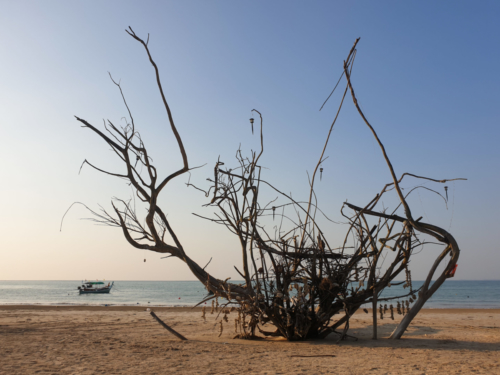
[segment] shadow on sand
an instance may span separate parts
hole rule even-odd
[[[436,350],[462,350],[466,349],[480,352],[487,351],[500,351],[500,342],[487,343],[483,342],[463,340],[459,340],[449,337],[430,337],[426,336],[442,332],[442,330],[428,327],[424,325],[412,325],[399,341],[387,339],[398,324],[389,323],[378,326],[378,340],[372,340],[372,326],[368,325],[364,327],[350,329],[348,334],[358,339],[356,342],[352,337],[339,343],[343,346],[383,348],[409,348],[422,349],[426,348]],[[335,334],[331,334],[324,340],[315,340],[309,342],[313,345],[335,345],[339,336]],[[486,329],[494,329],[497,327],[482,327]]]

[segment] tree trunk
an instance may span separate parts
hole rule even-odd
[[[400,323],[392,333],[389,339],[400,339],[408,327],[411,322],[421,309],[425,303],[427,299],[420,296],[416,302],[411,309],[407,313],[404,317]]]
[[[436,260],[431,269],[423,286],[419,293],[419,297],[413,306],[393,332],[389,338],[392,339],[400,339],[413,319],[421,309],[425,303],[444,282],[449,276],[450,272],[456,264],[459,256],[459,250],[454,238],[449,235],[451,239],[450,244],[447,246]],[[437,278],[430,289],[429,286],[435,271],[445,256],[451,252],[452,256],[447,266],[441,275]]]

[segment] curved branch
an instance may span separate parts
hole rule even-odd
[[[160,79],[159,72],[158,68],[151,55],[148,47],[148,43],[144,42],[141,38],[137,36],[131,27],[129,26],[130,31],[128,30],[124,30],[132,37],[143,45],[148,55],[150,62],[154,68],[156,76],[156,80],[164,106],[167,112],[172,131],[173,132],[179,147],[182,156],[183,162],[183,168],[173,173],[164,179],[157,189],[159,193],[167,183],[174,178],[188,171],[189,169],[188,161],[186,152],[181,138],[174,123],[171,111],[164,94],[162,85]],[[148,39],[149,42],[149,36]]]

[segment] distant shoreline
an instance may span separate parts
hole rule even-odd
[[[91,281],[95,280],[102,281],[127,282],[201,282],[197,279],[193,280],[132,280],[114,279],[110,278],[108,279],[63,279],[59,280],[49,279],[45,280],[17,279],[0,279],[0,282],[74,282],[79,283],[83,281]],[[500,279],[469,279],[451,278],[446,280],[446,282],[481,282],[500,281]],[[242,284],[246,283],[242,280],[231,280],[230,283]],[[405,278],[400,280],[392,280],[396,283],[405,281]],[[421,280],[415,279],[414,282],[423,282],[426,280]],[[435,281],[434,278],[431,283]]]
[[[192,312],[201,311],[202,307],[200,306],[194,308],[191,306],[174,306],[128,305],[110,305],[106,306],[102,305],[46,305],[30,304],[4,305],[0,304],[0,310],[28,310],[51,311],[135,311],[144,311],[148,308],[158,311],[187,312]],[[500,313],[500,308],[475,308],[471,309],[459,308],[425,308],[425,305],[419,314],[424,314],[429,313],[436,314],[440,314],[491,313]],[[359,309],[356,314],[364,314],[363,309]],[[370,312],[372,309],[366,309]]]
[[[20,305],[0,305],[0,311],[25,310],[54,311],[144,311],[148,308],[158,311],[192,312],[201,311],[202,307],[201,306],[193,308],[192,306],[166,306],[126,305],[110,305],[106,306],[100,305],[44,305],[22,304]]]
[[[105,308],[113,306],[128,307],[135,307],[170,308],[174,307],[189,308],[196,305],[208,297],[206,289],[201,283],[189,281],[165,282],[154,282],[116,281],[110,294],[91,294],[79,295],[76,282],[68,281],[18,281],[0,282],[0,306],[8,306],[13,305],[28,306],[100,306]],[[447,309],[500,309],[500,281],[489,282],[481,281],[466,281],[452,280],[443,284],[425,305],[424,309],[440,310]],[[400,285],[394,285],[390,288],[386,288],[380,297],[391,299],[380,303],[395,304],[399,299],[404,301],[405,297],[393,299],[398,296],[405,296],[409,292]],[[413,289],[418,290],[422,283],[421,281],[413,281]],[[361,308],[370,308],[372,304],[366,304]],[[208,301],[205,305],[209,306],[212,302]]]

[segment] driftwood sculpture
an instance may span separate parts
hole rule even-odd
[[[244,282],[239,284],[211,276],[191,258],[164,212],[157,204],[158,196],[169,182],[189,171],[188,157],[163,90],[158,69],[151,55],[148,44],[130,28],[126,32],[143,46],[154,69],[158,88],[184,164],[164,180],[158,180],[156,169],[137,130],[119,83],[114,82],[119,88],[131,121],[126,127],[117,127],[109,120],[105,126],[109,136],[82,118],[75,117],[79,122],[93,131],[106,142],[123,162],[124,172],[117,173],[104,171],[85,160],[84,163],[104,173],[128,180],[137,196],[147,207],[146,218],[140,218],[130,201],[116,199],[112,201],[113,213],[91,211],[96,221],[121,228],[127,241],[136,248],[167,254],[184,261],[193,274],[214,295],[205,300],[216,299],[211,308],[219,313],[221,333],[230,312],[238,313],[234,323],[238,338],[253,338],[258,331],[265,335],[282,336],[289,340],[302,340],[310,338],[323,338],[332,333],[338,334],[339,340],[348,337],[349,319],[364,304],[371,303],[373,307],[374,338],[376,338],[377,304],[389,301],[380,296],[382,291],[393,284],[398,275],[405,274],[407,292],[390,300],[399,300],[407,299],[402,308],[406,313],[390,338],[399,339],[424,304],[447,278],[453,275],[460,251],[454,237],[443,229],[414,218],[407,202],[408,195],[420,186],[404,194],[399,185],[404,178],[423,179],[437,183],[444,183],[451,180],[437,180],[405,173],[398,177],[379,137],[359,106],[351,80],[358,38],[344,62],[341,79],[345,77],[346,85],[336,116],[333,121],[317,164],[311,177],[309,199],[305,203],[297,201],[261,178],[260,159],[264,151],[264,133],[263,116],[259,111],[253,110],[258,121],[261,148],[246,158],[239,149],[236,154],[236,165],[229,170],[220,160],[216,162],[210,189],[195,188],[203,191],[210,200],[207,205],[216,209],[215,217],[206,219],[225,226],[232,234],[237,236],[241,245],[242,265],[235,267]],[[386,161],[392,179],[369,203],[357,206],[346,202],[340,210],[348,225],[344,243],[333,247],[317,223],[316,214],[320,211],[315,202],[314,183],[323,170],[321,166],[332,130],[347,96],[351,96],[357,110],[378,143]],[[417,290],[413,289],[409,263],[415,249],[426,244],[421,236],[430,236],[444,246],[433,265],[423,286]],[[391,211],[379,208],[380,199],[388,193],[396,193],[401,203]],[[259,194],[263,188],[273,191],[280,199],[262,204]],[[279,220],[279,228],[271,234],[266,228],[265,221]],[[446,269],[429,285],[441,261],[447,261]],[[294,219],[288,215],[289,210],[295,213]],[[219,298],[225,299],[219,308]],[[390,316],[394,319],[392,304]],[[381,319],[384,313],[380,305]]]

